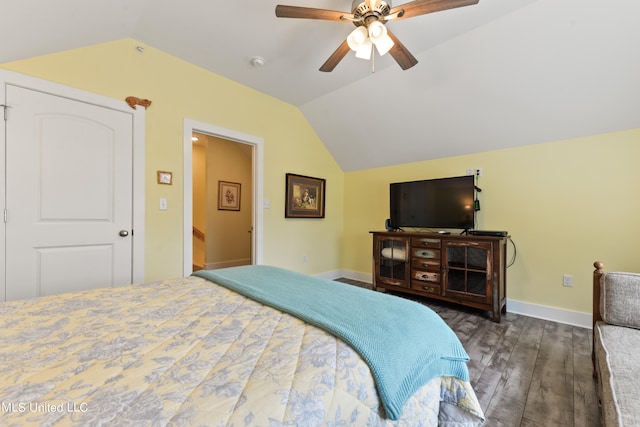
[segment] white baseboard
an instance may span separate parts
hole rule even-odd
[[[224,268],[248,265],[252,264],[250,259],[242,259],[240,260],[235,260],[227,261],[212,263],[206,263],[204,267],[205,270],[212,270]]]
[[[333,271],[317,274],[314,276],[320,277],[331,280],[334,280],[340,278],[345,278],[353,280],[356,280],[368,283],[372,283],[372,275],[370,274],[361,273],[348,270],[335,270]]]
[[[537,318],[589,329],[592,329],[592,314],[553,307],[529,303],[515,300],[507,299],[507,311],[509,312]]]
[[[330,280],[334,280],[340,278],[345,278],[344,273],[343,275],[342,270],[335,270],[333,271],[316,274],[314,276]]]
[[[513,313],[574,326],[591,329],[592,327],[592,314],[536,304],[515,300],[507,299],[507,311]],[[335,279],[341,277],[368,283],[372,283],[372,274],[361,273],[348,270],[339,270],[326,273],[317,276],[329,279]]]

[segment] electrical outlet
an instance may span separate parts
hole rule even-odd
[[[305,253],[302,258],[304,264],[305,263],[307,262],[307,256]]]
[[[475,174],[477,177],[481,177],[482,175],[482,168],[476,168],[475,170]]]
[[[568,287],[572,287],[573,283],[573,276],[568,274],[564,274],[563,277],[563,286]]]

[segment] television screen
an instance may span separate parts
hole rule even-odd
[[[467,229],[474,229],[474,208],[475,186],[474,175],[396,183],[390,184],[390,225],[396,229],[404,227],[429,228],[446,229],[444,228]]]

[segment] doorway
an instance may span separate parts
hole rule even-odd
[[[192,169],[193,223],[193,270],[207,270],[252,264],[252,206],[253,182],[252,171],[254,146],[200,133],[194,133],[192,137],[193,145]]]
[[[219,268],[248,263],[253,264],[262,264],[262,245],[263,201],[263,142],[261,138],[208,124],[186,119],[184,125],[184,257],[183,266],[185,275],[191,274],[195,268]],[[195,135],[207,141],[207,145],[223,145],[232,150],[240,157],[245,156],[249,169],[244,185],[231,168],[226,171],[227,175],[218,175],[212,172],[207,180],[207,189],[202,189],[202,178],[195,178],[199,181],[194,184],[194,163],[197,159],[192,138]],[[220,185],[226,185],[225,189],[230,190],[233,197],[237,194],[241,197],[239,206],[232,200],[219,200],[218,194]],[[236,229],[232,237],[226,232],[229,224],[235,224]],[[244,245],[247,249],[248,260],[238,254]],[[193,209],[206,204],[206,215]],[[244,215],[249,219],[244,223],[239,219]],[[243,205],[242,200],[250,202]],[[199,150],[204,151],[202,145]]]

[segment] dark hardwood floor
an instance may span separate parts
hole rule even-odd
[[[591,330],[515,314],[507,313],[499,324],[491,321],[486,313],[453,305],[420,298],[415,299],[435,310],[456,333],[470,356],[469,368],[471,381],[486,417],[485,426],[526,427],[600,427],[599,409],[596,393],[596,382],[592,376],[591,351]],[[343,282],[370,288],[371,284],[345,279],[338,279]]]

